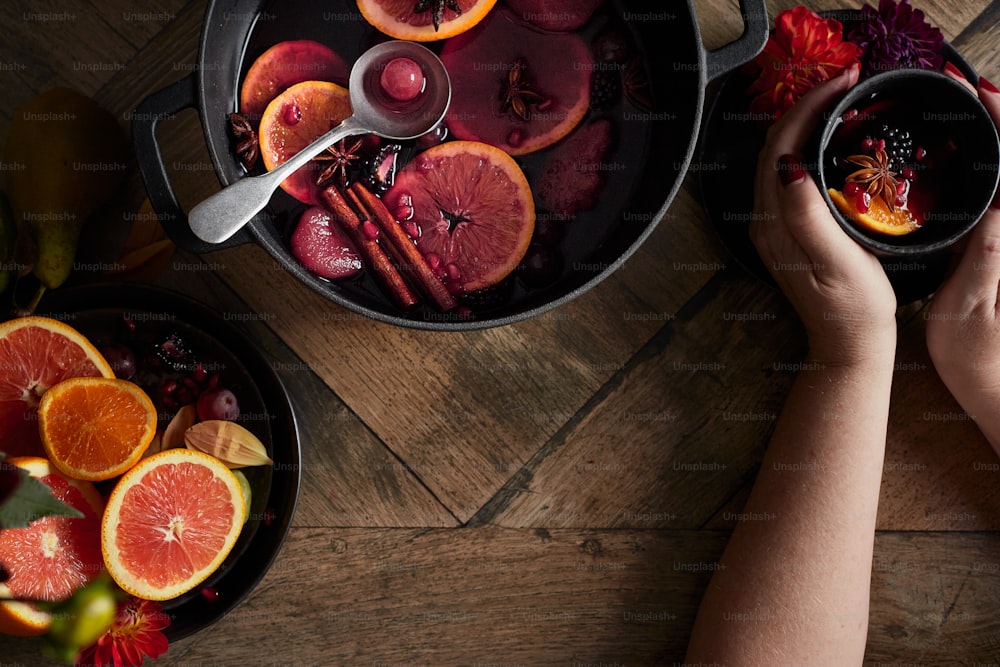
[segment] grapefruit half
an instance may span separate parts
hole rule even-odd
[[[44,452],[38,431],[37,408],[42,395],[52,386],[64,379],[75,377],[114,377],[114,371],[97,349],[81,333],[59,320],[36,316],[11,319],[0,324],[0,448],[10,456],[43,456]]]
[[[216,458],[198,451],[186,449],[168,449],[144,459],[122,476],[109,497],[101,528],[101,545],[105,564],[112,577],[123,590],[139,598],[161,601],[174,598],[192,589],[217,570],[231,550],[241,531],[246,510],[242,486],[232,471]]]
[[[100,525],[104,501],[91,483],[65,477],[45,459],[38,457],[16,457],[9,461],[50,487],[54,496],[84,514],[83,518],[63,517],[46,517],[35,521],[26,527],[0,530],[0,564],[11,576],[0,584],[0,597],[16,597],[25,599],[54,601],[64,599],[96,577],[103,569],[100,541]],[[0,632],[17,635],[37,635],[45,632],[51,622],[51,615],[28,602],[1,602],[0,607]]]

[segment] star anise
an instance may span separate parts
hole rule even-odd
[[[896,175],[889,167],[889,159],[887,153],[883,150],[878,150],[874,157],[867,155],[853,155],[846,158],[846,162],[860,168],[847,176],[845,181],[857,183],[866,188],[867,193],[872,197],[881,196],[886,205],[891,212],[895,212],[895,203],[897,196],[897,186]]]
[[[435,30],[438,31],[441,23],[444,21],[444,15],[446,10],[450,10],[457,15],[461,14],[462,10],[457,0],[417,0],[413,10],[413,14],[420,14],[428,11],[432,11],[432,20]]]
[[[259,145],[257,135],[247,116],[239,113],[230,113],[228,117],[229,129],[234,151],[241,164],[249,172],[256,166],[259,156]]]
[[[360,150],[363,144],[363,139],[355,139],[351,145],[347,146],[347,139],[343,139],[335,144],[326,148],[325,152],[313,159],[322,162],[331,162],[317,177],[316,184],[320,186],[335,178],[337,179],[337,184],[343,187],[347,185],[347,172],[352,163],[360,157]]]
[[[502,110],[510,109],[516,116],[525,121],[529,119],[528,104],[541,105],[547,100],[543,95],[531,89],[531,85],[528,81],[525,72],[527,68],[527,64],[524,59],[518,58],[510,68],[506,81],[502,99],[503,103]]]

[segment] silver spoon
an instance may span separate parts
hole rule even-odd
[[[209,243],[221,243],[238,231],[266,206],[272,194],[286,178],[328,147],[348,136],[371,133],[395,140],[413,139],[426,133],[438,125],[445,115],[451,99],[451,85],[447,72],[438,57],[426,48],[413,42],[389,41],[372,47],[357,60],[350,73],[349,94],[353,114],[276,168],[262,175],[240,179],[195,206],[188,214],[190,228],[196,236]],[[373,101],[371,91],[377,89],[381,66],[398,57],[410,58],[420,65],[425,77],[425,88],[415,104],[409,104],[406,111],[396,110]]]

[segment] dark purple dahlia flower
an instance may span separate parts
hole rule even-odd
[[[915,9],[909,4],[909,0],[880,0],[878,11],[866,4],[862,7],[860,20],[852,26],[847,38],[862,48],[862,76],[870,76],[882,71],[904,68],[939,70],[943,63],[942,51],[944,40],[941,31],[927,22],[923,11]]]

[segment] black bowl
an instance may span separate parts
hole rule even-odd
[[[271,467],[244,468],[252,490],[251,515],[233,549],[218,570],[193,590],[162,604],[172,621],[165,633],[171,642],[207,627],[234,609],[258,585],[278,554],[292,520],[300,484],[300,451],[297,429],[290,401],[273,367],[256,345],[229,321],[205,305],[169,290],[129,284],[80,286],[47,292],[37,313],[64,320],[99,346],[112,342],[126,342],[139,351],[171,334],[179,335],[189,349],[226,383],[240,398],[241,418],[253,420],[245,425],[261,438],[275,464]],[[141,385],[156,382],[156,368],[145,370],[141,361],[134,381]],[[125,315],[135,325],[134,332],[125,323]],[[201,594],[206,587],[215,595]]]
[[[1000,159],[1000,142],[995,125],[978,97],[964,85],[943,73],[903,68],[878,74],[856,85],[832,109],[820,132],[817,150],[817,178],[821,191],[835,218],[849,236],[877,256],[910,259],[936,254],[947,249],[972,230],[992,202],[998,183]],[[897,236],[883,235],[861,228],[838,209],[827,192],[827,187],[841,188],[846,172],[833,166],[831,158],[827,151],[838,132],[849,131],[855,136],[876,133],[864,131],[868,126],[879,127],[890,114],[893,125],[935,136],[939,145],[947,144],[952,152],[947,166],[917,177],[914,187],[920,187],[920,178],[948,178],[947,196],[936,196],[934,208],[926,213],[926,223],[913,233]],[[844,122],[845,113],[858,111],[854,120]],[[922,137],[914,137],[918,145]]]

